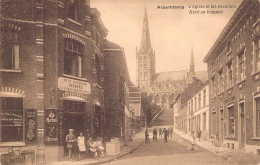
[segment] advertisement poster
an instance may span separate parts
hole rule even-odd
[[[37,113],[36,109],[26,109],[25,112],[26,129],[25,131],[26,143],[29,144],[33,144],[37,142]]]
[[[45,112],[45,144],[49,145],[54,144],[52,145],[57,144],[58,140],[58,110],[54,109],[46,109]]]

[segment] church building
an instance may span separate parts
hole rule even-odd
[[[205,81],[207,80],[207,71],[202,71],[196,72],[194,62],[193,51],[191,51],[190,67],[189,70],[172,71],[159,73],[156,73],[155,64],[155,51],[152,47],[151,44],[149,28],[147,12],[146,7],[145,9],[143,23],[142,35],[141,40],[141,44],[139,49],[136,49],[137,72],[136,85],[140,88],[142,92],[147,92],[148,95],[152,96],[153,102],[160,106],[164,108],[173,108],[173,104],[176,96],[184,90],[193,80],[195,78]]]

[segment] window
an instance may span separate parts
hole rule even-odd
[[[199,94],[198,97],[198,107],[200,110],[201,106],[201,94]]]
[[[260,71],[260,39],[258,39],[254,41],[254,70],[255,72]]]
[[[20,69],[19,54],[19,49],[18,34],[16,31],[10,30],[9,31],[5,31],[2,33],[3,35],[2,55],[3,64],[2,68],[4,69],[8,69],[15,70]]]
[[[69,10],[69,14],[68,17],[73,20],[78,21],[79,13],[79,0],[70,0],[69,8],[68,12]]]
[[[211,79],[212,85],[212,97],[215,97],[216,91],[215,78],[215,77],[214,75]]]
[[[64,106],[64,111],[71,112],[83,112],[85,109],[85,103],[83,102],[74,101],[64,100],[63,104]]]
[[[191,100],[191,114],[193,110],[193,100]]]
[[[203,113],[203,130],[206,130],[206,113],[207,112]]]
[[[222,69],[218,72],[219,76],[219,91],[221,94],[224,90],[223,76],[223,70]]]
[[[232,64],[232,60],[227,66],[228,75],[227,82],[228,80],[227,84],[228,88],[232,87],[233,85],[233,75]]]
[[[195,108],[195,112],[197,109],[197,97],[195,97],[195,106],[194,104]]]
[[[256,99],[255,100],[256,105],[255,103],[256,107],[255,106],[256,109],[256,136],[259,137],[260,137],[260,97]]]
[[[82,61],[83,49],[83,45],[82,45],[75,41],[71,40],[65,40],[64,44],[64,74],[66,74],[78,77],[82,77]]]
[[[101,77],[102,79],[101,70],[101,62],[100,58],[98,54],[95,54],[95,64],[94,68],[96,72],[95,80],[98,85],[101,85]]]
[[[238,56],[238,81],[240,81],[244,80],[245,76],[245,63],[244,59],[245,61],[244,49]]]
[[[204,90],[203,93],[203,105],[206,106],[206,90]]]
[[[235,133],[235,124],[234,111],[234,107],[232,106],[233,107],[229,107],[228,110],[228,134],[230,135],[234,135]]]
[[[2,97],[0,101],[1,101],[0,118],[1,119],[0,128],[1,133],[0,134],[1,135],[0,140],[2,142],[23,142],[23,126],[24,122],[23,105],[23,98],[18,98]]]

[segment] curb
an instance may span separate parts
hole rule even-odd
[[[106,160],[98,162],[93,163],[89,163],[85,165],[94,165],[107,163],[115,160],[125,156],[133,152],[143,145],[143,142],[141,142],[138,146],[127,152],[121,155],[116,156],[116,157]]]

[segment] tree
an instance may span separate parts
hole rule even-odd
[[[159,106],[154,103],[152,103],[152,97],[147,95],[147,93],[142,93],[141,98],[141,106],[143,111],[145,115],[146,121],[148,125],[149,126],[152,120],[158,113],[161,109],[160,106]]]

